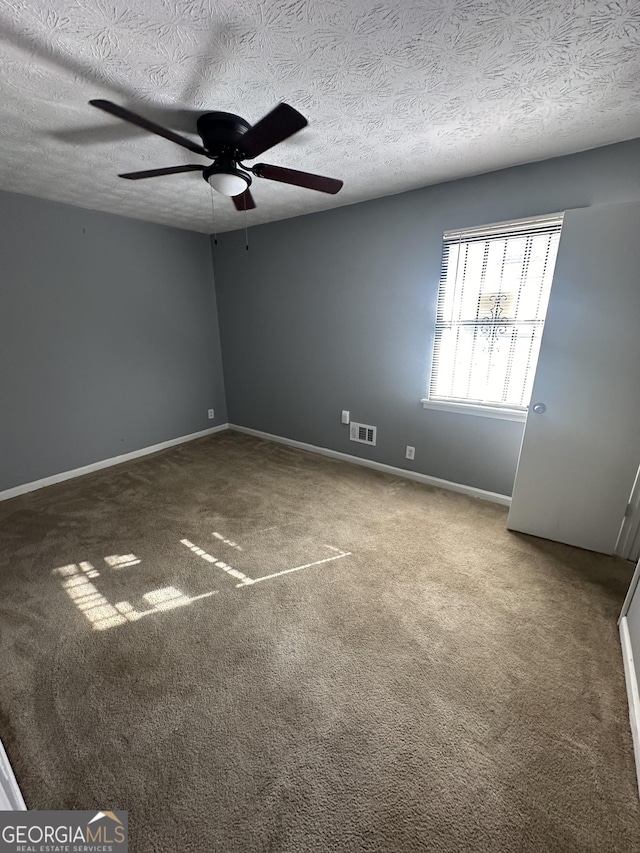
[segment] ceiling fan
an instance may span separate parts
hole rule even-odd
[[[256,207],[249,188],[252,182],[250,173],[257,177],[332,194],[337,193],[343,185],[342,181],[309,173],[262,163],[248,166],[243,161],[251,160],[296,133],[307,125],[307,121],[296,109],[282,102],[253,126],[239,116],[224,112],[206,112],[197,118],[197,131],[202,140],[200,144],[107,100],[98,99],[88,102],[93,106],[178,144],[213,161],[209,166],[191,164],[120,174],[123,179],[135,180],[200,170],[205,180],[221,194],[232,197],[236,210],[248,210]]]

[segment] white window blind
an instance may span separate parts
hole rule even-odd
[[[439,289],[429,401],[464,403],[524,411],[529,403],[552,280],[562,223],[562,215],[445,233],[441,276]]]

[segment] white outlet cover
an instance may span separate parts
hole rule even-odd
[[[212,408],[210,409],[208,409],[208,418],[210,419],[214,419],[214,409]]]

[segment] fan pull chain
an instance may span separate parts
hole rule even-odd
[[[248,237],[247,220],[247,212],[246,201],[245,199],[244,213],[245,235],[245,239],[246,251],[249,251]]]
[[[213,187],[210,187],[211,193],[211,202],[213,225],[214,245],[217,245],[217,233],[215,212],[214,197],[214,192]]]

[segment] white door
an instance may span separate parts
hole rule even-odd
[[[604,553],[613,553],[640,460],[640,202],[566,211],[534,386],[523,439],[507,526],[514,530]]]
[[[638,784],[640,788],[640,695],[639,691],[640,675],[640,562],[635,572],[620,615],[619,623],[630,719],[635,757]]]
[[[636,563],[640,560],[640,467],[637,473],[627,507],[627,513],[622,525],[616,546],[615,554]]]

